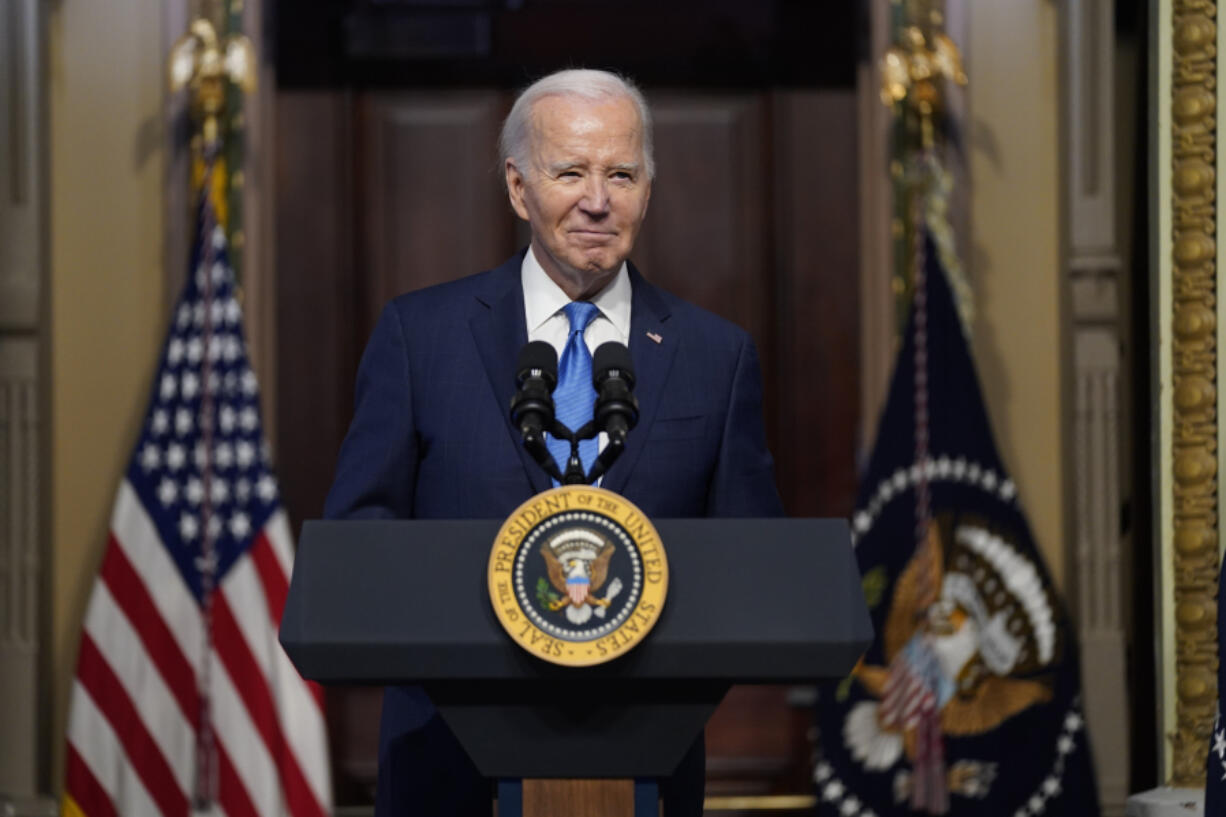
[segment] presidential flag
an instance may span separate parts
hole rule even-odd
[[[932,240],[924,241],[909,322],[852,525],[865,593],[877,637],[849,678],[821,688],[817,711],[821,745],[814,774],[819,814],[841,817],[881,817],[922,814],[1085,817],[1099,813],[1081,702],[1076,645],[1065,613],[1033,541],[1016,489],[997,454],[968,345]]]
[[[140,436],[118,489],[104,558],[87,607],[71,696],[63,813],[69,817],[211,814],[250,817],[322,817],[330,812],[331,788],[321,691],[301,678],[278,643],[277,633],[292,563],[291,535],[261,428],[257,383],[245,347],[241,312],[222,228],[217,224],[206,186],[188,278],[171,320]]]

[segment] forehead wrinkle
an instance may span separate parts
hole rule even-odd
[[[637,110],[628,99],[606,102],[581,101],[567,106],[566,116],[560,116],[555,106],[558,101],[571,102],[564,96],[542,98],[533,105],[530,118],[530,151],[537,169],[550,170],[556,165],[587,166],[587,160],[571,159],[551,159],[558,156],[581,156],[592,153],[594,147],[599,154],[617,153],[624,149],[643,156],[642,127]],[[610,132],[607,121],[597,112],[602,109],[606,111],[623,104],[631,105],[634,121],[625,125],[615,132]],[[640,167],[640,161],[632,164],[619,163],[618,167],[629,166]],[[604,144],[593,145],[594,138]]]

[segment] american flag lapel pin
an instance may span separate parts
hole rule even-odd
[[[659,334],[650,331],[646,332],[647,337],[653,341],[657,344],[662,344],[662,336]]]

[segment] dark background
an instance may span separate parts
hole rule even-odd
[[[399,87],[475,85],[517,88],[562,67],[615,67],[642,83],[713,87],[795,86],[800,87],[854,87],[854,65],[868,31],[860,1],[813,2],[808,0],[625,0],[615,3],[590,0],[274,0],[275,55],[279,87]]]

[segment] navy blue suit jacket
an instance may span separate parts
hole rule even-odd
[[[358,371],[354,417],[340,453],[336,474],[324,511],[328,518],[504,518],[526,499],[550,487],[550,479],[528,455],[508,417],[518,352],[527,341],[521,274],[522,251],[496,269],[397,297],[386,306],[367,346]],[[607,472],[601,486],[625,496],[651,517],[775,516],[783,513],[763,432],[760,367],[749,334],[732,324],[650,285],[631,265],[632,305],[629,349],[635,365],[640,418],[620,459]],[[421,725],[433,712],[421,693],[388,690],[382,716],[381,755],[392,737]]]

